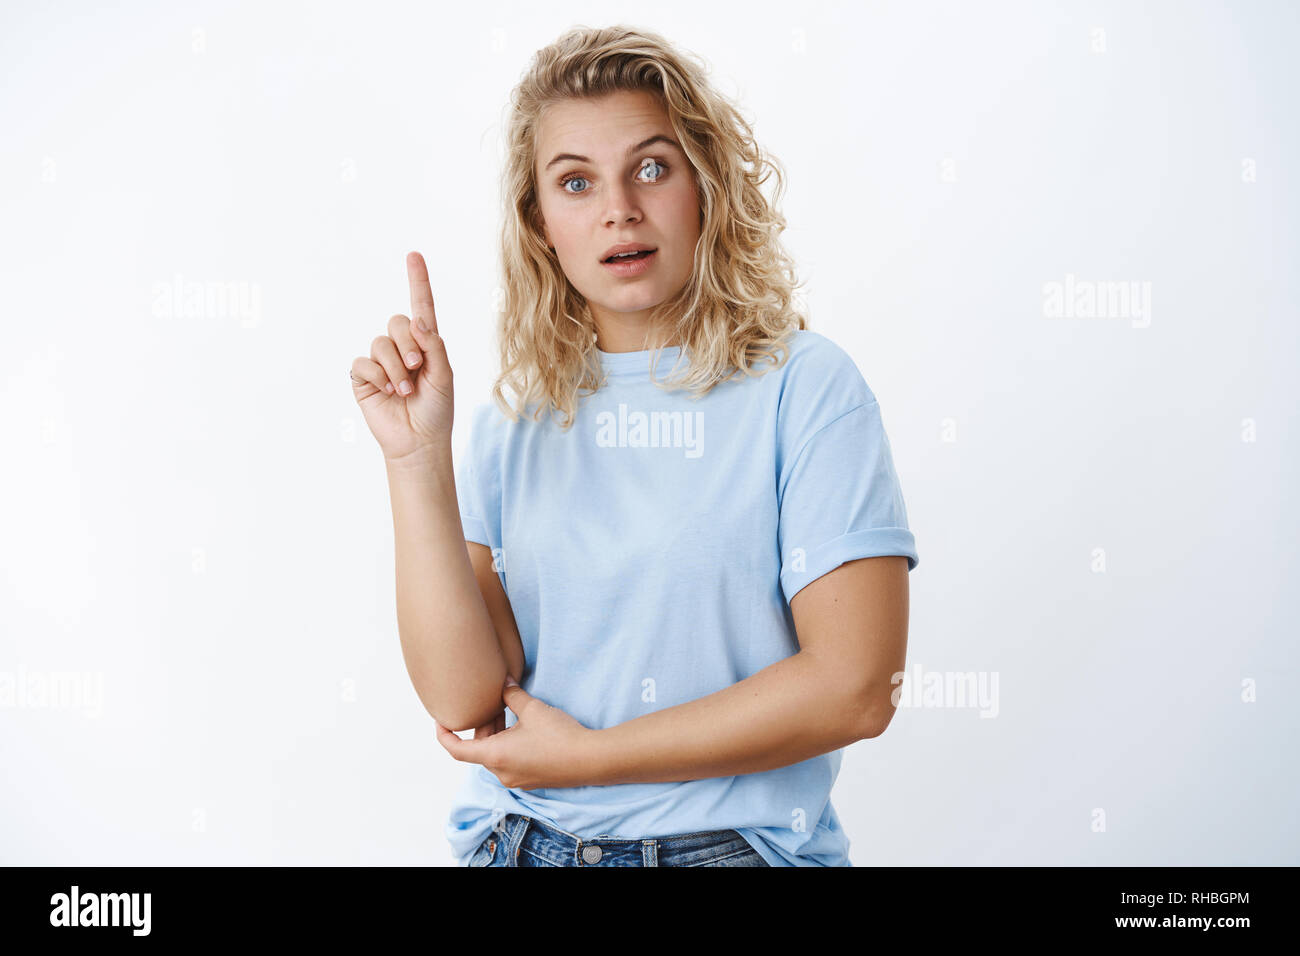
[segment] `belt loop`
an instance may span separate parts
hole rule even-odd
[[[518,859],[520,852],[520,848],[530,826],[533,822],[532,818],[525,815],[519,815],[519,819],[516,822],[515,832],[511,841],[511,848],[512,854],[511,865],[518,866]]]
[[[657,847],[657,841],[653,839],[642,840],[643,858],[643,866],[658,866]]]

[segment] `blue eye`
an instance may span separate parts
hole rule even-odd
[[[668,169],[668,164],[654,158],[646,158],[637,172],[642,172],[649,168],[655,170],[653,179],[643,181],[650,183],[656,183],[661,180]],[[575,173],[571,173],[561,178],[559,185],[562,190],[572,195],[580,195],[587,189],[575,190],[567,189],[568,184],[575,181],[587,181],[585,177]]]
[[[652,166],[657,169],[662,170],[655,176],[655,182],[663,175],[663,171],[667,169],[666,165],[661,163],[657,160],[649,160],[641,166],[641,171],[644,171],[648,166]]]

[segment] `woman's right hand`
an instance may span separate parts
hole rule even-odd
[[[418,252],[410,252],[406,259],[413,316],[395,315],[388,322],[387,333],[372,340],[370,357],[355,358],[351,368],[354,396],[371,431],[388,461],[408,459],[450,441],[453,418],[453,379],[444,342],[438,330],[426,264]]]

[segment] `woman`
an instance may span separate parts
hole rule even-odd
[[[413,316],[396,316],[352,369],[356,398],[386,457],[394,512],[399,626],[407,669],[451,756],[471,764],[446,830],[459,863],[479,866],[848,865],[848,842],[829,797],[845,745],[882,733],[893,713],[893,679],[905,666],[908,573],[918,561],[878,404],[850,357],[792,310],[793,269],[777,238],[785,221],[758,189],[777,164],[759,151],[738,111],[709,86],[702,69],[650,32],[612,28],[573,30],[540,52],[513,95],[504,186],[502,374],[473,417],[470,448],[454,477],[451,460],[452,378],[422,257],[408,255]]]

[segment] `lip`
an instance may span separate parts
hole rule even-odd
[[[642,251],[655,251],[657,248],[644,243],[630,242],[624,242],[612,246],[604,252],[600,258],[602,263],[611,256],[620,253]]]
[[[631,277],[639,275],[649,270],[655,262],[656,250],[643,258],[639,259],[611,263],[601,262],[602,267],[620,277]]]

